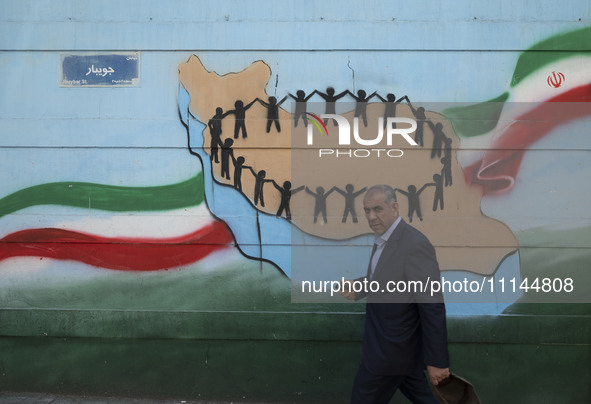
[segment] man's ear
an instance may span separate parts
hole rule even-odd
[[[392,210],[396,213],[397,216],[399,212],[399,207],[398,202],[393,202],[391,206]]]

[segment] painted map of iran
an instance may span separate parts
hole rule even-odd
[[[410,146],[400,135],[393,136],[389,145],[385,133],[381,142],[370,147],[358,146],[343,147],[337,144],[338,128],[334,121],[326,122],[327,134],[319,131],[320,126],[312,128],[313,144],[309,145],[307,124],[314,124],[303,119],[294,127],[293,115],[288,110],[293,100],[287,98],[278,110],[277,121],[280,127],[273,121],[268,131],[270,97],[264,90],[272,74],[269,66],[259,60],[242,71],[221,76],[207,70],[196,56],[179,66],[180,81],[190,96],[189,111],[205,125],[203,149],[208,153],[212,172],[217,182],[240,190],[255,209],[270,215],[279,215],[288,220],[284,197],[287,190],[291,190],[290,222],[305,233],[326,239],[348,240],[370,232],[363,214],[362,202],[364,189],[380,182],[396,188],[402,217],[427,235],[435,246],[442,270],[467,270],[487,275],[492,274],[504,258],[517,250],[517,240],[506,225],[483,215],[480,208],[482,188],[465,184],[462,170],[456,158],[459,143],[450,123],[440,114],[426,110],[424,119],[418,119],[422,141],[413,134],[420,146]],[[359,127],[360,137],[373,140],[380,131],[379,118],[384,117],[385,103],[377,101],[366,104],[367,126],[360,120]],[[395,117],[418,118],[420,105],[398,104]],[[352,106],[342,116],[353,122],[355,102],[338,101],[340,106]],[[318,106],[323,100],[316,94],[308,103]],[[387,155],[386,150],[402,150],[402,157],[395,151]],[[277,103],[283,100],[284,95],[277,96]],[[376,150],[383,150],[378,157]]]

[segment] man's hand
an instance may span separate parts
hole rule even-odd
[[[450,375],[449,368],[445,368],[445,369],[435,367],[427,365],[427,370],[431,383],[435,386],[436,386]]]
[[[352,281],[350,280],[343,280],[341,287],[340,295],[348,299],[349,300],[355,300],[356,295],[352,288]]]

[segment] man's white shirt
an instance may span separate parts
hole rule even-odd
[[[371,268],[370,279],[373,278],[373,275],[378,262],[383,251],[386,243],[390,237],[401,220],[401,216],[400,215],[388,229],[386,232],[381,235],[374,235],[374,244],[376,244],[376,249],[373,255],[371,262]]]

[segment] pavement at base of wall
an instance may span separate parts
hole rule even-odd
[[[47,393],[23,392],[0,392],[0,404],[246,404],[246,402],[226,401],[208,401],[189,399],[154,399],[148,398],[126,397],[91,396],[79,395],[66,395]],[[262,403],[249,402],[249,404],[260,404]]]

